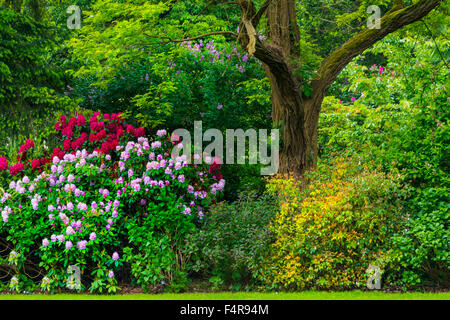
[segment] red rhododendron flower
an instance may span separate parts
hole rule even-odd
[[[88,138],[88,134],[84,132],[82,133],[81,134],[80,139],[84,141],[83,142],[87,140]]]
[[[79,114],[77,118],[76,126],[77,125],[78,126],[84,126],[86,124],[86,120],[83,114]]]
[[[71,126],[68,126],[62,130],[62,136],[64,136],[70,139],[73,137],[73,131]]]
[[[3,171],[8,169],[8,163],[6,158],[4,157],[0,157],[0,171]]]
[[[56,131],[58,131],[62,130],[62,126],[63,127],[61,123],[57,122],[54,127]]]
[[[135,133],[135,127],[134,129],[133,125],[129,125],[131,124],[127,125],[126,130],[127,133],[130,134],[134,135]]]
[[[68,139],[67,138],[64,142],[63,147],[64,151],[69,151],[71,148],[71,141]]]
[[[73,117],[71,117],[71,119],[69,121],[68,126],[69,126],[73,129],[77,123],[77,118]]]
[[[140,127],[136,129],[134,133],[134,136],[137,138],[141,137],[145,135],[145,131],[144,128]]]
[[[101,130],[97,135],[97,139],[98,141],[103,140],[106,136],[107,134],[105,130]]]
[[[105,128],[105,123],[101,121],[102,122],[98,122],[97,125],[97,131],[101,130]]]
[[[41,166],[41,161],[38,159],[33,159],[31,163],[31,167],[32,169],[36,169]]]
[[[109,142],[103,142],[101,149],[101,152],[105,154],[108,154],[111,150],[111,146]]]
[[[106,127],[108,130],[112,132],[116,131],[117,126],[115,126],[117,125],[113,123],[109,123]]]
[[[94,115],[90,117],[90,124],[98,122],[97,121],[97,117]]]
[[[30,139],[28,139],[24,144],[20,146],[19,153],[19,154],[25,152],[30,149],[34,147],[34,141]]]
[[[24,170],[25,168],[23,163],[20,162],[15,165],[12,165],[10,168],[10,174],[14,176],[16,175],[20,172]]]

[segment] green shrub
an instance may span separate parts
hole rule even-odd
[[[231,289],[239,290],[244,285],[256,284],[254,276],[258,269],[262,268],[262,261],[271,239],[271,234],[267,228],[277,209],[273,199],[265,195],[258,197],[248,193],[241,195],[238,201],[234,203],[220,203],[212,207],[210,212],[203,221],[199,231],[192,234],[188,240],[189,251],[192,256],[192,270],[201,272],[212,276],[210,280],[216,288],[224,284],[229,285]]]
[[[403,189],[408,191],[403,215],[408,218],[406,227],[394,237],[392,269],[388,282],[407,287],[436,285],[445,286],[450,276],[448,265],[449,257],[448,252],[450,233],[448,226],[449,217],[450,155],[450,131],[449,126],[450,112],[448,94],[448,68],[436,50],[436,46],[444,47],[447,41],[441,37],[435,42],[418,40],[417,35],[411,36],[408,32],[402,40],[394,34],[378,44],[371,52],[382,54],[386,57],[386,65],[367,67],[353,63],[344,70],[334,88],[337,98],[327,97],[324,102],[320,118],[319,133],[320,154],[323,159],[344,155],[358,155],[363,163],[376,163],[386,173],[400,171],[403,177]]]

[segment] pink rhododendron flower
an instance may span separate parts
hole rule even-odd
[[[70,241],[66,241],[65,246],[66,249],[68,250],[72,248],[73,246],[72,242]]]

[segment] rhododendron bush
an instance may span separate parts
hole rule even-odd
[[[218,164],[191,165],[185,156],[172,159],[171,151],[180,142],[170,137],[165,130],[158,131],[154,142],[143,137],[144,131],[125,124],[118,116],[101,115],[96,114],[87,125],[82,114],[66,123],[64,117],[55,127],[65,138],[63,148],[56,150],[50,155],[51,162],[44,161],[42,166],[12,171],[9,185],[4,190],[0,190],[0,241],[9,254],[0,256],[1,268],[8,273],[8,282],[3,284],[13,290],[30,290],[38,286],[44,291],[67,287],[67,267],[74,265],[80,268],[82,288],[95,292],[117,292],[120,282],[131,278],[145,289],[162,281],[173,285],[186,271],[186,258],[183,253],[186,234],[194,229],[208,206],[224,188],[225,182],[217,172]],[[21,156],[18,163],[26,158]]]

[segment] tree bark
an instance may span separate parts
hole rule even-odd
[[[238,39],[241,46],[263,63],[272,89],[272,116],[275,124],[280,125],[281,133],[280,173],[293,173],[298,176],[302,176],[304,172],[316,166],[318,153],[318,122],[322,102],[328,89],[342,70],[352,59],[389,34],[409,24],[421,19],[440,4],[444,0],[420,0],[414,4],[403,8],[403,1],[395,1],[393,7],[381,20],[381,29],[365,29],[356,35],[336,50],[327,58],[323,62],[311,84],[313,91],[313,98],[306,99],[303,95],[301,89],[303,80],[296,77],[294,71],[300,64],[301,59],[299,47],[300,33],[296,20],[294,0],[271,0],[265,1],[261,9],[257,11],[251,0],[239,0],[242,16]],[[269,42],[263,42],[257,38],[255,31],[262,15],[265,10],[268,20]]]

